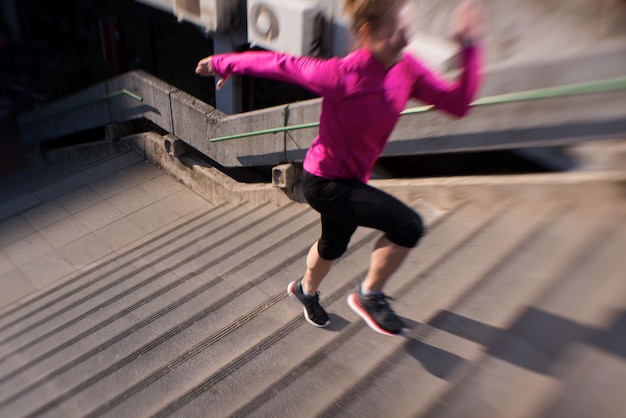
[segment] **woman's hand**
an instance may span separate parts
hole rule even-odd
[[[218,76],[219,78],[216,85],[217,90],[220,90],[226,82],[228,80],[223,78],[216,73],[213,67],[212,62],[212,55],[204,58],[199,61],[195,70],[196,74],[206,77],[211,76]]]
[[[466,0],[455,9],[453,16],[453,33],[454,39],[464,46],[470,46],[479,42],[483,35],[485,20],[482,2],[479,0]]]

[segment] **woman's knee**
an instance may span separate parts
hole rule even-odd
[[[411,219],[398,225],[393,231],[387,232],[388,239],[394,243],[408,248],[412,248],[416,247],[421,239],[425,234],[425,228],[421,218],[417,213]]]
[[[341,257],[347,250],[348,242],[344,242],[337,240],[328,241],[320,239],[318,242],[318,253],[320,257],[326,260],[335,260]]]

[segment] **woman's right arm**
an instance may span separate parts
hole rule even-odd
[[[340,62],[338,58],[323,59],[308,57],[299,57],[281,53],[261,51],[251,51],[249,52],[214,55],[200,60],[196,69],[196,73],[202,76],[219,76],[217,88],[221,88],[224,82],[233,74],[243,74],[257,77],[273,79],[299,85],[321,96],[342,95],[343,78],[340,74]]]

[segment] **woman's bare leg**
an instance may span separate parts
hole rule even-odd
[[[371,255],[370,268],[367,276],[362,284],[364,291],[375,292],[381,292],[385,284],[392,274],[399,268],[411,249],[392,243],[386,236],[382,236],[377,242]]]
[[[335,260],[327,260],[320,257],[317,247],[319,243],[315,242],[309,251],[307,258],[307,270],[302,280],[303,290],[309,294],[314,294],[318,289],[320,284],[329,272]]]

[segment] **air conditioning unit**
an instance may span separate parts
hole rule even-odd
[[[301,56],[306,55],[313,56],[323,54],[325,49],[324,40],[327,26],[318,0],[247,0],[248,24],[248,40],[252,45],[275,51],[283,52]]]
[[[174,4],[173,11],[179,21],[185,20],[201,26],[208,31],[213,32],[222,32],[227,31],[236,25],[237,12],[239,0],[174,0]]]

